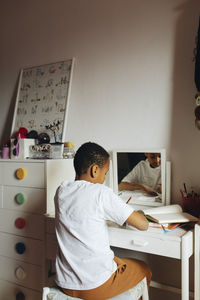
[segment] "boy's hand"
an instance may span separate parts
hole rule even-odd
[[[144,212],[142,210],[138,210],[137,212],[145,216]]]
[[[160,182],[158,184],[157,182],[157,187],[156,191],[160,194],[162,193],[162,186]]]
[[[141,185],[142,187],[142,191],[143,189],[144,193],[150,196],[158,196],[158,192],[157,192],[151,188],[145,185]]]

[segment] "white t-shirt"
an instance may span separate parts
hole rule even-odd
[[[109,245],[109,239],[106,221],[113,221],[121,226],[135,209],[125,203],[109,188],[101,184],[95,184],[82,180],[73,182],[63,182],[57,191],[55,198],[56,222],[56,233],[59,246],[56,259],[56,283],[61,287],[71,289],[84,290],[96,288],[108,280],[112,274],[116,271],[117,266],[113,259],[114,254]]]
[[[132,171],[127,174],[122,180],[122,182],[125,182],[139,184],[144,184],[156,190],[158,187],[157,183],[161,183],[161,167],[152,168],[149,163],[148,159],[147,159],[139,162],[132,170]]]

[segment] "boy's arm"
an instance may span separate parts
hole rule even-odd
[[[126,182],[122,182],[118,185],[118,189],[121,191],[122,190],[131,190],[129,191],[139,190],[143,191],[146,194],[152,196],[156,196],[159,194],[156,191],[149,187],[143,184],[138,184]]]
[[[128,224],[133,226],[140,230],[147,230],[149,226],[149,223],[145,216],[142,213],[135,211],[127,218],[126,222],[128,223]]]

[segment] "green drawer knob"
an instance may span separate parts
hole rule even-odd
[[[26,197],[23,193],[18,193],[15,197],[16,202],[20,205],[24,203],[25,202],[27,198]]]

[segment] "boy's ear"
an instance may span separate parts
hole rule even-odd
[[[99,169],[98,165],[95,164],[91,166],[90,170],[90,174],[92,178],[96,178],[98,171],[98,167]]]

